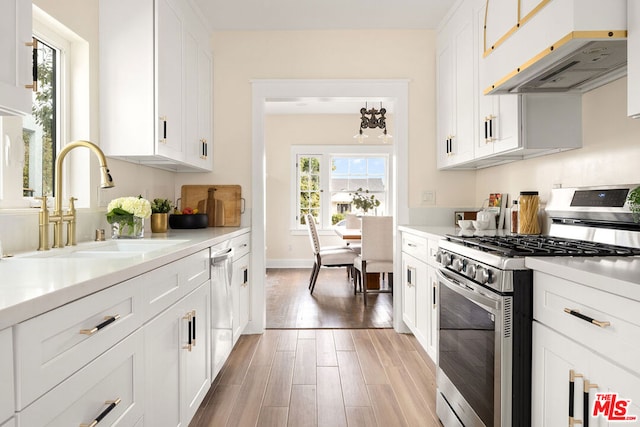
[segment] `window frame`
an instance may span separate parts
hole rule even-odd
[[[305,234],[307,230],[306,225],[300,223],[298,218],[299,208],[298,173],[297,161],[299,157],[316,157],[320,159],[320,187],[321,195],[320,220],[317,229],[320,234],[333,234],[334,227],[331,223],[331,196],[330,185],[332,157],[368,157],[379,156],[386,157],[386,197],[384,201],[387,212],[393,212],[393,194],[395,187],[393,181],[393,159],[394,153],[392,145],[291,145],[291,151],[290,192],[291,196],[290,219],[290,230],[292,234]]]

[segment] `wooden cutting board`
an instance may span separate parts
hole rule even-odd
[[[181,191],[181,208],[190,207],[208,215],[209,226],[240,226],[241,218],[241,185],[183,185]]]

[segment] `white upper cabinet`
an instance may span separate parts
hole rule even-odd
[[[100,23],[101,147],[107,156],[178,172],[212,171],[211,116],[211,96],[212,74],[209,33],[186,2],[176,2],[172,0],[143,0],[132,3],[126,0],[100,1]]]
[[[486,79],[487,63],[483,56],[485,43],[484,39],[485,1],[467,0],[460,5],[438,34],[438,98],[438,169],[476,169],[580,147],[582,138],[581,123],[581,94],[527,94],[483,95],[481,82]]]
[[[473,13],[471,5],[479,2],[475,0],[462,3],[438,33],[437,50],[437,79],[438,83],[437,92],[438,107],[437,114],[437,137],[438,167],[443,168],[468,161],[473,158],[473,150],[475,142],[474,109],[474,95],[477,89],[474,77],[475,64],[474,53],[476,46]]]
[[[3,58],[0,62],[0,115],[14,115],[31,114],[32,99],[31,90],[24,86],[32,84],[32,47],[26,44],[32,42],[32,6],[30,0],[2,0],[0,4],[0,58]]]
[[[627,76],[628,94],[627,98],[628,106],[628,115],[633,118],[640,118],[640,3],[637,1],[630,0],[627,2],[628,14],[627,18],[628,22],[628,31],[627,52],[628,50],[627,66],[628,78]]]

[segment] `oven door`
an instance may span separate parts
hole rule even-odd
[[[503,331],[506,325],[504,311],[505,299],[510,304],[511,298],[497,294],[449,270],[439,269],[437,273],[439,282],[439,345],[437,378],[438,390],[450,408],[465,426],[501,426],[504,419],[510,425],[510,405],[501,405],[501,396],[510,396],[510,362],[510,342],[505,343]]]

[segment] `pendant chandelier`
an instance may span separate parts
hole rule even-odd
[[[381,101],[379,110],[375,109],[376,108],[367,109],[368,105],[365,102],[365,107],[360,109],[361,117],[359,132],[354,137],[359,143],[363,143],[364,139],[369,136],[363,133],[363,129],[372,128],[370,129],[377,128],[383,129],[383,134],[379,136],[383,143],[387,143],[393,136],[387,133],[386,124],[386,110],[383,106]]]

